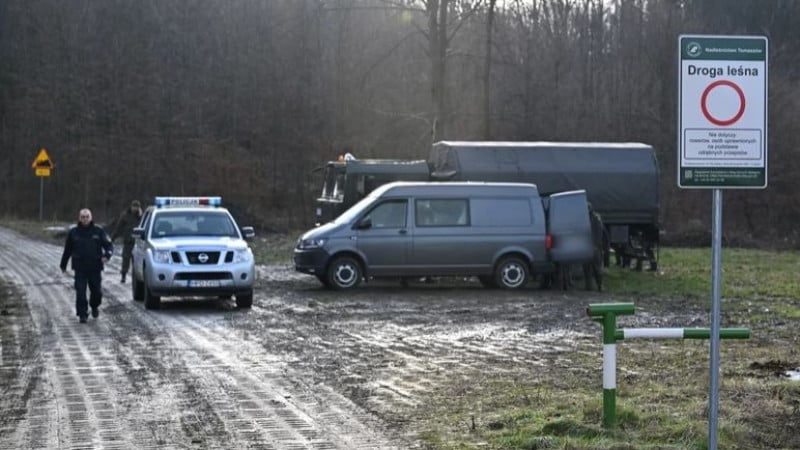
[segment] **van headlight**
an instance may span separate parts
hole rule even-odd
[[[253,256],[252,252],[249,248],[242,250],[235,250],[233,260],[234,263],[240,263],[249,262],[253,260]]]
[[[170,251],[166,250],[155,250],[153,253],[153,258],[156,263],[168,264],[171,263],[171,256]]]
[[[320,248],[324,246],[327,240],[323,238],[317,238],[315,239],[301,239],[298,241],[297,248],[304,250]]]

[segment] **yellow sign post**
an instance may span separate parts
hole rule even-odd
[[[36,175],[40,180],[39,216],[39,221],[42,221],[43,213],[44,189],[44,185],[43,183],[44,177],[49,177],[55,166],[45,148],[42,147],[33,162],[31,166],[34,170]]]
[[[39,177],[45,177],[50,176],[50,172],[55,166],[47,152],[45,148],[41,148],[37,156],[34,160],[31,166],[35,171],[35,175]]]

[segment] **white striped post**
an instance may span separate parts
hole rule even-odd
[[[628,339],[642,338],[659,339],[710,339],[711,331],[707,328],[616,328],[616,317],[620,315],[631,315],[635,312],[633,303],[608,303],[606,304],[590,304],[587,309],[587,313],[591,319],[603,324],[603,427],[609,429],[614,428],[616,424],[616,342]],[[720,332],[720,339],[749,339],[751,330],[745,328],[722,328]]]

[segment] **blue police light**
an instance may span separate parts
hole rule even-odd
[[[221,197],[217,196],[212,197],[155,197],[155,207],[174,206],[221,206],[222,202]]]

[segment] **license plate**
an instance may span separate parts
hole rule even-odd
[[[189,286],[192,287],[218,287],[219,285],[219,281],[217,280],[190,280],[189,282]]]

